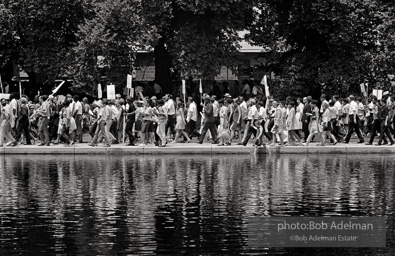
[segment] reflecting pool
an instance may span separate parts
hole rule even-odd
[[[22,156],[1,156],[0,161],[0,255],[149,255],[156,254],[177,255],[181,254],[284,255],[395,255],[395,161],[393,156],[367,155],[362,156],[330,155],[320,155],[204,156],[184,155],[164,156],[62,156],[54,155]],[[272,248],[252,249],[248,247],[247,221],[250,216],[385,216],[387,228],[387,248]]]

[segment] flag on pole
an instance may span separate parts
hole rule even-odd
[[[184,80],[182,80],[182,92],[185,96],[186,92],[186,81]]]
[[[132,75],[128,74],[127,77],[127,88],[130,88],[128,89],[132,88]]]
[[[102,97],[102,88],[100,82],[98,85],[98,98],[101,99]]]
[[[52,92],[54,92],[51,94],[54,94],[58,92],[58,91],[65,82],[66,81],[62,81]]]
[[[265,92],[267,98],[270,94],[269,93],[269,89],[267,81],[267,77],[265,74],[261,81],[261,84],[264,85],[265,89]]]
[[[199,93],[202,94],[203,92],[202,83],[202,79],[200,79],[199,88]]]

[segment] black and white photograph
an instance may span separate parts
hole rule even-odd
[[[395,1],[385,0],[0,0],[0,256],[27,255],[193,255],[394,256],[395,249]]]

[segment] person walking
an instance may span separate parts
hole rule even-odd
[[[29,118],[30,114],[29,113],[29,109],[27,105],[28,102],[26,98],[21,98],[20,101],[21,104],[20,109],[19,116],[17,120],[17,132],[15,138],[18,142],[20,138],[22,134],[23,134],[26,140],[26,145],[31,145],[31,141],[29,127]]]
[[[106,109],[107,102],[108,101],[104,100],[100,103],[97,104],[100,108],[98,115],[98,121],[97,119],[98,125],[95,134],[89,146],[93,146],[91,147],[97,146],[97,142],[100,136],[104,136],[105,142],[105,147],[110,147],[111,145],[108,135],[106,127],[107,121],[111,119],[111,110]]]
[[[312,110],[311,102],[312,100],[311,96],[309,96],[304,98],[303,99],[303,103],[305,104],[303,109],[301,121],[302,121],[302,128],[304,135],[304,142],[306,143],[310,133],[310,125]]]
[[[185,131],[185,127],[186,123],[185,121],[184,112],[183,103],[179,102],[177,106],[176,117],[176,125],[175,130],[176,128],[176,134],[174,140],[170,143],[175,143],[180,136],[184,136],[187,140],[187,144],[188,143],[192,140],[188,137],[188,135]]]
[[[349,129],[344,142],[346,144],[348,144],[353,133],[354,132],[356,133],[359,139],[359,143],[364,143],[364,140],[360,130],[360,120],[358,114],[358,105],[355,100],[355,98],[352,94],[349,98],[350,100],[349,119]]]
[[[213,114],[213,111],[212,98],[208,96],[205,96],[204,101],[203,109],[204,113],[204,119],[202,131],[200,136],[198,140],[198,144],[202,144],[208,130],[210,130],[211,135],[213,140],[212,144],[218,144],[217,135],[217,131],[215,126],[215,122]]]
[[[157,103],[157,107],[154,108],[154,113],[158,118],[158,123],[157,127],[156,132],[159,137],[160,141],[158,141],[158,147],[165,147],[167,143],[165,129],[167,121],[167,110],[164,106],[164,101],[162,100],[158,100]],[[176,136],[177,138],[177,133]]]
[[[11,130],[12,130],[11,125],[11,116],[12,114],[9,107],[7,107],[7,100],[3,98],[1,101],[0,112],[1,110],[0,119],[0,147],[3,147],[4,143],[4,137],[5,137],[11,142],[10,146],[14,146],[18,145],[17,141],[12,137]]]
[[[47,102],[48,97],[47,95],[43,95],[39,97],[39,101],[41,105],[39,109],[36,110],[36,111],[40,117],[39,126],[39,131],[41,143],[39,146],[50,146],[49,136],[49,132],[48,128],[50,116],[50,106],[48,100]]]
[[[135,144],[136,137],[133,131],[133,126],[135,122],[137,106],[137,101],[132,102],[132,99],[129,95],[126,100],[128,105],[128,108],[127,108],[125,113],[123,114],[127,117],[127,121],[125,127],[125,132],[129,139],[129,144],[128,142],[127,146],[134,146]]]

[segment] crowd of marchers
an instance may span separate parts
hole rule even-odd
[[[118,93],[115,100],[102,99],[89,102],[87,98],[80,99],[78,95],[67,95],[63,101],[56,96],[41,95],[35,100],[31,100],[26,96],[19,97],[19,93],[12,93],[9,99],[1,98],[0,135],[0,146],[15,146],[19,144],[45,146],[49,146],[62,143],[68,146],[78,143],[88,143],[91,147],[99,146],[109,147],[114,144],[126,143],[127,146],[153,146],[164,147],[171,143],[190,143],[195,136],[200,145],[206,140],[219,146],[240,145],[248,146],[249,140],[251,145],[289,146],[303,145],[307,146],[315,139],[320,147],[328,144],[349,143],[355,132],[359,143],[372,144],[376,138],[376,145],[394,144],[395,129],[395,97],[385,91],[381,100],[372,95],[366,98],[351,95],[345,99],[335,96],[321,95],[321,99],[314,99],[309,96],[302,98],[287,97],[283,102],[269,97],[233,97],[227,92],[220,99],[213,95],[202,94],[198,102],[189,96],[184,103],[182,98],[167,94],[162,97],[147,97],[139,92],[135,98],[127,97],[123,99]]]

